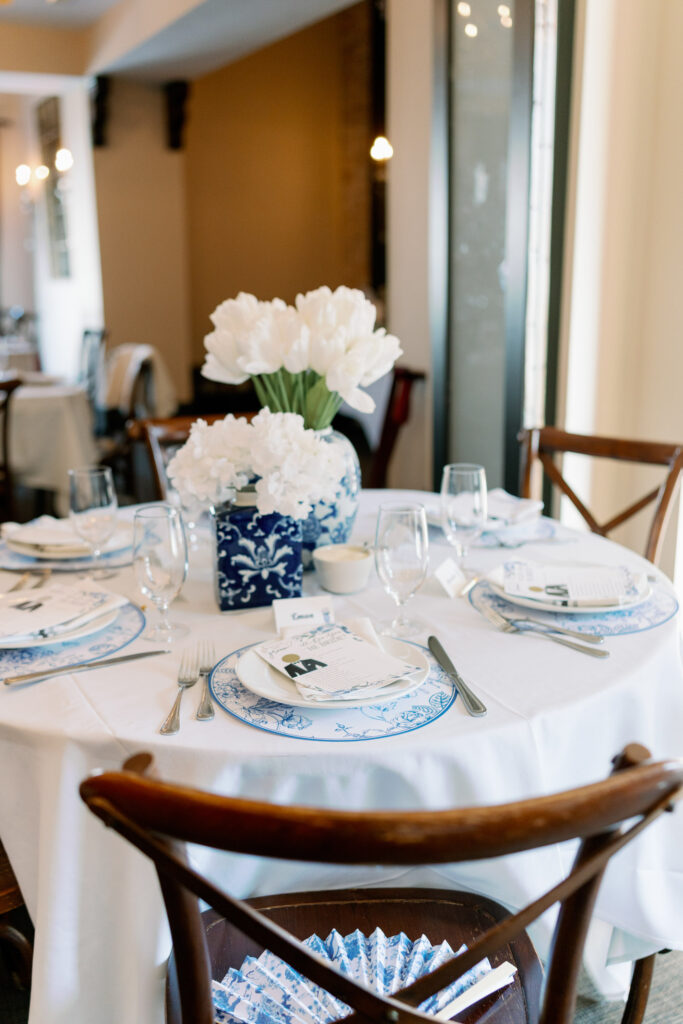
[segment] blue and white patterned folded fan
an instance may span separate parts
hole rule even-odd
[[[221,982],[212,982],[216,1024],[324,1024],[352,1013],[349,1007],[307,979],[268,950],[257,958],[247,957],[239,971],[231,968]],[[304,943],[316,954],[365,986],[383,995],[391,995],[456,955],[446,941],[435,947],[425,935],[413,942],[403,933],[388,937],[377,927],[368,938],[359,929],[344,938],[334,929],[325,941],[313,934]],[[490,962],[485,958],[471,970],[440,992],[424,1001],[419,1009],[430,1014],[438,1014],[463,992],[491,972]]]

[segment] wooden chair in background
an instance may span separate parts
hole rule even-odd
[[[214,414],[170,417],[166,418],[149,418],[131,421],[127,429],[130,442],[143,441],[152,471],[156,500],[167,500],[170,489],[166,471],[169,462],[173,455],[188,439],[191,427],[197,420],[202,419],[210,424],[224,418],[224,414]],[[236,413],[236,417],[251,419],[256,413]]]
[[[531,497],[531,477],[534,460],[539,460],[547,477],[575,506],[593,532],[604,536],[653,502],[654,510],[644,557],[655,563],[661,551],[664,535],[664,530],[683,468],[683,445],[628,440],[569,433],[554,427],[524,429],[518,436],[521,446],[521,497]],[[553,457],[567,453],[575,453],[589,456],[666,467],[666,474],[660,486],[654,489],[604,524],[600,524],[565,480]]]
[[[373,456],[367,488],[383,488],[387,486],[387,477],[389,466],[401,428],[407,423],[410,415],[412,389],[415,382],[426,379],[423,371],[414,371],[402,366],[395,366],[393,373],[393,379],[378,448]]]
[[[168,1024],[210,1024],[213,1020],[210,978],[222,979],[230,966],[239,967],[246,953],[256,954],[265,947],[354,1009],[350,1022],[416,1024],[432,1019],[414,1009],[427,997],[445,987],[487,955],[494,965],[508,959],[519,969],[512,985],[468,1011],[467,1021],[495,1019],[506,1024],[568,1024],[573,1015],[576,985],[585,937],[601,878],[609,858],[671,806],[683,786],[683,760],[652,764],[645,748],[632,744],[615,760],[615,772],[606,780],[574,790],[505,805],[418,812],[346,812],[299,806],[285,806],[218,796],[144,777],[152,756],[143,753],[127,761],[123,771],[100,774],[84,781],[79,792],[92,811],[156,862],[176,954],[167,991]],[[416,865],[478,860],[537,848],[574,838],[582,839],[572,870],[561,883],[514,915],[486,898],[450,890],[372,889],[302,893],[240,901],[219,890],[188,866],[178,841],[251,855],[333,864]],[[367,932],[377,925],[390,935],[402,931],[413,939],[425,932],[433,943],[446,939],[456,951],[464,941],[469,949],[389,999],[371,992],[317,959],[298,941],[315,932],[324,938],[333,926],[343,934],[357,927]],[[556,901],[560,903],[540,1015],[541,967],[525,929]],[[638,965],[622,1024],[636,1024],[643,1020],[653,956]],[[217,911],[201,916],[197,896]]]
[[[23,896],[2,843],[0,843],[0,947],[8,948],[13,957],[13,975],[17,983],[23,988],[30,988],[33,949],[32,942],[16,924],[13,919],[13,913],[24,906]]]
[[[11,417],[11,399],[14,391],[20,386],[21,380],[17,377],[8,377],[0,379],[0,522],[13,519],[14,497],[9,448]]]

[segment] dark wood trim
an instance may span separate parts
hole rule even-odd
[[[109,122],[109,101],[111,80],[109,76],[96,76],[92,96],[92,141],[94,147],[104,147],[107,143],[107,130]]]
[[[545,424],[556,425],[557,411],[559,360],[559,344],[561,324],[566,222],[567,187],[570,151],[571,103],[575,29],[575,0],[562,0],[558,7],[553,172],[553,191],[552,195],[547,347]],[[551,486],[549,481],[544,484],[544,498],[547,510],[551,508]]]
[[[512,493],[518,493],[518,454],[517,435],[522,424],[524,392],[524,357],[525,351],[530,177],[531,171],[531,132],[533,89],[534,19],[534,0],[516,0],[514,22],[512,88],[510,111],[507,192],[507,219],[505,255],[507,274],[505,305],[505,356],[504,487]]]
[[[452,0],[434,0],[434,42],[432,136],[432,168],[430,173],[429,240],[430,273],[429,278],[429,312],[432,364],[433,422],[433,487],[439,489],[442,468],[448,461],[450,386],[450,231],[451,218],[450,171],[452,163],[452,106],[450,72],[452,64]]]
[[[167,126],[167,144],[170,149],[183,149],[183,135],[186,117],[186,105],[190,90],[188,82],[184,80],[176,80],[164,84],[164,93],[166,104]]]

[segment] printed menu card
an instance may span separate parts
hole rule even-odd
[[[0,641],[21,641],[40,636],[57,636],[64,632],[71,632],[95,618],[126,603],[126,598],[103,589],[95,584],[84,581],[77,585],[57,582],[32,590],[13,592],[0,597]]]
[[[647,589],[647,580],[645,574],[632,573],[626,566],[553,565],[524,561],[505,562],[503,577],[505,594],[557,605],[561,607],[608,607],[634,603]]]
[[[362,690],[368,695],[417,671],[416,667],[409,662],[393,656],[341,625],[324,625],[304,633],[283,637],[260,644],[254,649],[266,662],[293,682],[302,696],[310,700],[341,700],[357,696]]]

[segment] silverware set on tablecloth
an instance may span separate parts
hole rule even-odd
[[[214,718],[214,710],[208,684],[209,676],[215,664],[215,654],[213,644],[207,640],[197,644],[194,648],[185,650],[182,655],[177,678],[178,691],[172,709],[159,730],[162,735],[176,734],[180,727],[180,707],[184,691],[192,687],[201,677],[202,681],[202,694],[194,717],[199,721],[207,721]]]

